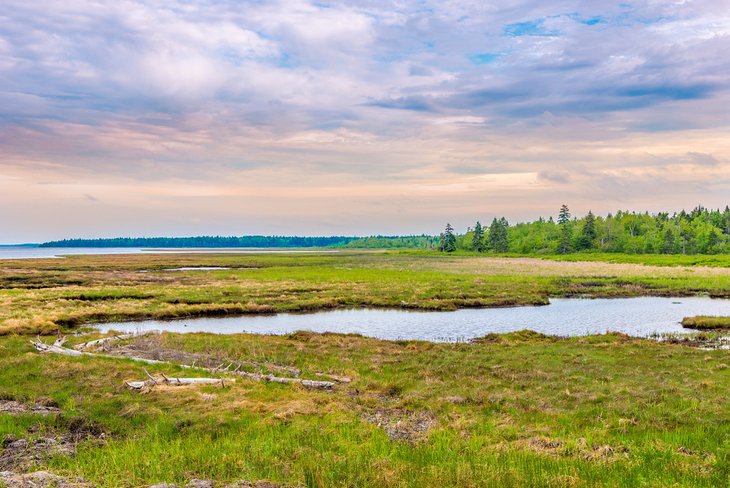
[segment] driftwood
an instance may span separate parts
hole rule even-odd
[[[90,354],[63,347],[66,342],[66,337],[58,337],[53,344],[45,344],[38,336],[37,341],[30,341],[39,352],[44,352],[75,356],[90,355]]]
[[[334,374],[320,373],[315,373],[316,376],[325,377],[327,377],[337,383],[348,384],[352,382],[352,379],[348,377],[335,375]]]
[[[257,381],[263,381],[287,384],[299,384],[305,387],[312,388],[331,389],[335,386],[335,382],[329,381],[325,381],[311,380],[296,378],[278,377],[271,374],[253,373],[240,370],[241,366],[240,364],[233,370],[229,369],[235,364],[232,362],[225,368],[221,369],[224,363],[214,369],[202,368],[214,373],[221,372],[240,376]]]
[[[309,388],[332,389],[335,385],[335,383],[331,381],[322,381],[293,378],[279,377],[269,374],[267,375],[259,373],[252,373],[239,371],[232,374],[234,374],[258,381],[263,381],[288,384],[299,384],[305,387]]]
[[[125,381],[125,383],[130,389],[148,391],[158,385],[180,386],[193,385],[218,385],[222,387],[226,387],[226,380],[229,384],[236,381],[234,379],[214,378],[182,378],[176,377],[170,378],[163,374],[157,377],[152,376],[145,369],[148,379],[144,381]]]
[[[60,337],[52,344],[46,344],[39,337],[37,341],[30,341],[39,352],[60,354],[77,357],[82,356],[98,357],[103,358],[127,359],[148,364],[165,364],[188,368],[194,368],[203,370],[213,373],[219,373],[239,376],[257,381],[263,381],[287,384],[299,384],[307,388],[332,389],[336,383],[332,381],[321,381],[296,378],[278,377],[270,374],[254,373],[240,371],[240,364],[235,370],[230,370],[233,363],[223,369],[223,364],[215,368],[198,367],[143,358],[92,353],[63,347],[66,341],[66,337]],[[178,385],[191,384],[223,384],[223,378],[168,378],[162,375],[162,383]],[[149,379],[145,381],[138,381],[124,382],[132,389],[139,390],[152,387],[156,385],[155,379],[148,373]]]
[[[30,341],[33,346],[40,352],[45,353],[53,353],[77,357],[84,356],[106,358],[119,358],[119,356],[92,353],[63,347],[66,341],[66,337],[60,337],[52,344],[45,344],[39,337],[37,341]],[[125,357],[123,358],[148,364],[168,364],[166,362],[137,357]]]

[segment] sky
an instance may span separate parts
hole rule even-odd
[[[71,237],[244,234],[346,235],[439,233],[448,220],[457,230],[504,215],[513,223],[556,214],[563,202],[577,215],[625,210],[673,211],[696,206],[725,207],[730,197],[730,0],[575,1],[567,0],[472,0],[252,1],[3,0],[0,12],[0,242],[32,242]]]

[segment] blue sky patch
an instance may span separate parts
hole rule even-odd
[[[544,19],[537,19],[534,20],[509,24],[505,26],[504,31],[505,35],[512,37],[531,36],[544,36],[549,37],[558,36],[559,32],[552,30],[547,30],[544,25]]]
[[[493,63],[497,60],[502,56],[500,53],[477,53],[469,56],[470,61],[475,64],[480,65],[485,65]]]

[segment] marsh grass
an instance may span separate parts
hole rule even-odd
[[[696,316],[694,317],[687,317],[682,320],[682,325],[688,328],[700,330],[730,330],[730,317],[724,316]]]
[[[297,367],[305,377],[320,372],[349,376],[353,382],[330,393],[240,379],[228,388],[179,388],[142,395],[127,391],[122,380],[145,377],[141,366],[125,359],[73,358],[38,355],[22,336],[0,338],[0,394],[27,401],[49,396],[63,409],[62,420],[26,415],[15,417],[0,415],[0,434],[31,435],[38,424],[59,431],[73,418],[98,425],[108,434],[104,443],[82,441],[74,457],[58,456],[51,461],[50,469],[70,475],[81,475],[102,486],[137,486],[164,481],[181,482],[195,477],[225,481],[266,479],[290,485],[329,486],[718,486],[727,485],[730,462],[727,354],[613,335],[560,339],[527,332],[490,336],[474,344],[437,344],[411,341],[387,342],[353,335],[298,333],[283,337],[247,335],[162,334],[161,348]],[[380,416],[428,415],[435,420],[430,429],[414,441],[391,439],[385,429],[369,421],[375,411]],[[153,373],[180,374],[183,370],[170,366],[146,366]],[[205,374],[187,369],[185,375]]]

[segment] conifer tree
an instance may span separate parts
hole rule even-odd
[[[443,252],[452,252],[456,251],[456,238],[453,231],[453,227],[448,222],[445,229],[445,232],[440,235],[439,250]]]
[[[489,228],[488,240],[489,246],[494,252],[499,253],[507,252],[509,243],[508,238],[508,229],[509,225],[506,219],[503,217],[499,219],[494,218]]]
[[[584,219],[583,226],[576,246],[580,249],[588,249],[592,248],[595,239],[597,235],[596,226],[596,219],[590,210]]]
[[[484,252],[485,248],[484,237],[484,231],[481,222],[477,221],[474,229],[472,241],[472,249],[477,252]]]
[[[563,204],[560,209],[558,220],[558,224],[560,225],[561,229],[560,239],[558,245],[558,254],[566,254],[571,251],[572,229],[570,218],[570,213],[567,205]]]
[[[571,215],[567,206],[567,205],[563,204],[560,209],[557,223],[561,225],[568,223],[570,220]]]

